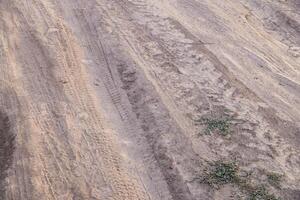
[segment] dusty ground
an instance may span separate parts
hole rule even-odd
[[[226,184],[214,187],[201,180],[214,161],[233,162],[239,167],[239,174],[246,175],[249,182],[254,185],[265,185],[268,192],[284,200],[300,200],[300,4],[299,0],[0,0],[0,157],[1,199],[14,200],[198,200],[227,200],[248,199],[247,194],[236,184]],[[200,118],[217,119],[229,118],[229,133],[225,136],[215,131],[205,135],[207,124],[197,123]],[[266,177],[269,172],[282,175],[279,187],[270,184]]]

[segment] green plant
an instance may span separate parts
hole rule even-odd
[[[269,193],[265,187],[266,186],[260,185],[261,186],[253,185],[251,182],[248,178],[242,177],[239,176],[239,169],[236,163],[230,162],[229,162],[218,161],[214,163],[205,171],[206,173],[203,178],[201,183],[205,183],[216,188],[219,188],[219,186],[227,184],[233,184],[240,188],[241,192],[242,190],[244,194],[247,194],[247,200],[280,200],[280,198],[278,198],[274,195]],[[278,179],[278,174],[269,173],[271,179],[275,181],[275,183]]]
[[[200,121],[205,125],[206,125],[205,134],[211,134],[213,132],[218,131],[219,134],[223,135],[227,135],[229,133],[230,127],[230,120],[228,119],[211,119],[205,118]]]
[[[205,175],[204,182],[205,182],[211,185],[221,185],[229,183],[233,183],[237,181],[238,177],[237,175],[238,169],[237,165],[234,163],[230,163],[220,162],[221,161],[214,163],[206,176]]]
[[[280,199],[276,197],[272,194],[269,194],[264,186],[258,186],[260,187],[253,188],[253,190],[249,192],[249,196],[248,200],[280,200]]]
[[[280,183],[282,179],[282,175],[272,172],[268,172],[270,173],[267,173],[268,182],[272,185],[276,187],[280,187]]]

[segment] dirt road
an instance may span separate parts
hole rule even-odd
[[[0,199],[7,200],[214,200],[262,199],[272,195],[285,200],[300,200],[300,10],[299,0],[90,0],[0,0]],[[219,184],[205,182],[204,178],[216,162],[235,163],[238,167],[238,181]],[[247,178],[247,184],[241,184],[243,177]],[[263,192],[256,189],[264,186]]]

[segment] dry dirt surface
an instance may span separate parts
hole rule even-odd
[[[300,200],[300,0],[0,0],[0,200],[278,200]]]

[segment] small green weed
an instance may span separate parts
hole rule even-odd
[[[249,197],[248,200],[280,200],[280,199],[276,197],[272,194],[269,194],[264,186],[260,186],[256,188],[255,188],[249,193]]]
[[[205,134],[210,134],[216,131],[221,135],[225,135],[229,134],[230,126],[230,120],[228,119],[210,119],[204,118],[206,119],[202,119],[202,122],[205,126],[206,124]]]
[[[280,187],[280,183],[282,179],[282,175],[272,172],[268,172],[270,173],[267,173],[267,176],[269,184],[276,187]]]
[[[248,178],[242,177],[239,176],[239,169],[236,163],[230,162],[231,163],[221,161],[217,161],[211,165],[209,169],[205,171],[206,173],[203,179],[202,178],[202,183],[204,183],[208,184],[213,187],[218,188],[222,185],[229,184],[233,184],[239,187],[241,191],[245,194],[247,194],[247,200],[282,200],[274,195],[269,193],[265,186],[261,185],[259,186],[251,184],[250,180]],[[275,181],[276,182],[280,180],[278,174],[269,173],[270,175],[271,180]]]
[[[208,183],[210,185],[221,185],[229,183],[233,183],[237,181],[238,177],[237,175],[238,169],[237,165],[233,163],[216,162],[212,167],[205,178],[204,177],[204,182]]]

